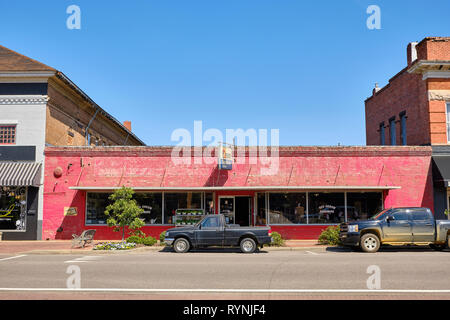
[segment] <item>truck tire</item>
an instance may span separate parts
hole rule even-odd
[[[180,253],[184,253],[188,252],[190,248],[190,244],[188,240],[184,238],[180,238],[176,239],[173,245],[173,248],[175,252]]]
[[[374,253],[378,251],[380,247],[380,241],[377,235],[376,235],[372,233],[367,233],[362,236],[361,235],[360,243],[360,247],[362,251],[369,253]]]
[[[242,253],[252,253],[256,251],[257,246],[255,241],[251,238],[245,238],[240,241],[240,248]]]

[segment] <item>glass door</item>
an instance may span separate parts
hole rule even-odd
[[[234,197],[230,197],[226,196],[228,197],[219,197],[219,214],[223,214],[224,215],[226,224],[234,224],[235,222],[235,199]]]

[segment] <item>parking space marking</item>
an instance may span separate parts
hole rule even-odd
[[[305,251],[306,253],[314,255],[320,255],[318,253],[310,251]]]
[[[89,262],[97,260],[101,258],[100,256],[85,256],[71,260],[66,261],[63,263],[78,263]]]
[[[16,255],[18,256],[7,257],[9,258],[4,258],[0,259],[0,261],[2,261],[14,259],[24,257],[27,255]]]

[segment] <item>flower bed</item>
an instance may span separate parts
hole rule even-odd
[[[105,243],[100,243],[94,246],[93,250],[127,250],[132,249],[137,247],[136,243],[130,242],[103,242]]]

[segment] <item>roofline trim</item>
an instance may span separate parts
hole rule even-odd
[[[274,190],[278,191],[299,190],[381,190],[392,190],[401,189],[401,186],[255,186],[211,187],[206,186],[202,187],[153,187],[135,186],[131,186],[132,190],[153,191],[265,191],[263,190],[269,191]],[[76,186],[68,188],[72,190],[87,191],[110,191],[119,189],[122,187],[96,186]]]

